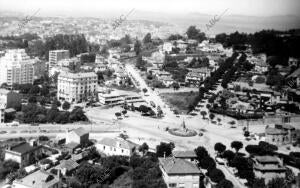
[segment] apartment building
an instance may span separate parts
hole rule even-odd
[[[57,98],[60,100],[64,100],[70,102],[80,102],[85,101],[92,98],[96,96],[97,79],[97,75],[93,72],[83,72],[77,73],[65,72],[61,72],[58,77],[58,87]]]
[[[49,51],[49,69],[51,69],[51,68],[56,66],[58,61],[63,60],[61,59],[66,59],[70,58],[69,51],[70,50],[51,50],[53,51]]]
[[[15,49],[11,50],[7,50],[7,51],[4,56],[0,58],[0,85],[4,83],[5,83],[11,87],[14,83],[21,84],[33,83],[34,79],[34,65],[35,61],[34,59],[30,59],[30,57],[26,54],[25,49]]]

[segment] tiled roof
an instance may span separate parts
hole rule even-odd
[[[271,135],[278,135],[287,134],[287,132],[281,129],[279,129],[268,127],[270,128],[266,128],[265,132],[268,136],[268,134]]]
[[[196,158],[197,156],[193,150],[190,150],[186,151],[174,151],[172,152],[174,157],[177,158]]]
[[[279,161],[277,157],[273,156],[255,156],[255,158],[258,162],[263,163],[279,163]]]
[[[21,154],[21,155],[35,150],[39,148],[39,146],[35,147],[31,146],[30,144],[26,142],[23,142],[21,143],[11,147],[10,150]]]
[[[84,128],[81,127],[73,130],[72,131],[79,136],[82,136],[89,133],[89,132],[84,129]]]
[[[118,139],[114,138],[116,139],[108,138],[104,138],[97,143],[107,146],[115,147],[120,148],[131,150],[131,149],[136,146],[132,143],[122,139]]]
[[[74,169],[78,167],[79,165],[77,162],[71,159],[67,160],[62,160],[60,163],[59,167],[62,169],[67,169],[69,171]]]
[[[14,183],[23,185],[27,187],[35,188],[50,187],[59,182],[60,180],[56,178],[50,173],[45,171],[40,170],[35,172],[31,174],[30,174],[19,180],[15,180]],[[18,187],[17,185],[16,187]]]
[[[163,170],[169,175],[174,175],[179,174],[183,175],[192,174],[200,174],[201,172],[195,164],[186,160],[177,158],[169,157],[165,158],[159,158],[159,163]]]

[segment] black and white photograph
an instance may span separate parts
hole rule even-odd
[[[300,0],[0,0],[0,188],[300,188]]]

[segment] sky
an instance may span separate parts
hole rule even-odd
[[[140,11],[156,12],[184,14],[189,13],[216,14],[228,9],[228,14],[237,15],[265,16],[284,15],[295,15],[300,16],[300,0],[0,0],[0,10],[19,11],[25,13],[33,13],[39,10],[38,14],[41,16],[45,15],[49,16],[50,15],[67,14],[70,16],[101,16],[101,13],[106,12],[111,12],[126,11],[128,12],[133,9]]]

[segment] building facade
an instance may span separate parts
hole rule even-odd
[[[8,147],[5,151],[5,160],[13,160],[19,163],[21,167],[27,166],[33,163],[37,158],[37,156],[41,154],[42,153],[42,149],[41,146],[37,146],[36,143],[36,142],[29,143],[25,142],[23,142],[14,146]]]
[[[64,100],[72,103],[75,102],[80,102],[85,101],[92,98],[96,96],[97,79],[97,75],[93,72],[78,73],[62,72],[61,72],[58,77],[58,85],[57,98],[60,100]]]
[[[89,139],[89,132],[84,129],[81,127],[76,129],[75,129],[71,131],[68,131],[67,133],[66,140],[66,144],[70,143],[74,142],[72,143],[83,144],[88,143]]]
[[[253,168],[255,176],[255,177],[260,178],[264,178],[265,182],[266,183],[267,183],[274,178],[278,178],[277,177],[281,178],[285,178],[286,176],[286,169],[283,165],[282,161],[278,158],[273,156],[255,156],[253,160],[254,164],[253,163]]]
[[[32,84],[34,80],[34,65],[35,61],[34,59],[30,59],[30,57],[26,54],[25,49],[14,49],[12,50],[7,50],[6,54],[2,57],[0,59],[0,67],[1,65],[0,74],[0,84],[5,83],[10,86],[11,86],[16,83],[17,84],[26,84],[30,83]]]
[[[275,128],[268,127],[265,131],[266,137],[266,142],[277,145],[293,144],[292,143],[296,142],[297,136],[296,129],[292,126],[288,124],[275,124]]]
[[[162,173],[162,176],[168,188],[199,188],[200,178],[201,172],[195,164],[184,159],[177,158],[171,157],[167,157],[165,158],[159,158],[159,166]]]
[[[69,51],[70,50],[51,50],[53,51],[49,51],[49,69],[51,69],[51,68],[56,66],[58,61],[63,59],[67,59],[70,58]]]
[[[135,150],[135,149],[139,146],[135,144],[125,140],[114,138],[104,138],[101,140],[95,145],[98,151],[105,154],[106,155],[111,156],[116,155],[127,156],[131,156]]]

